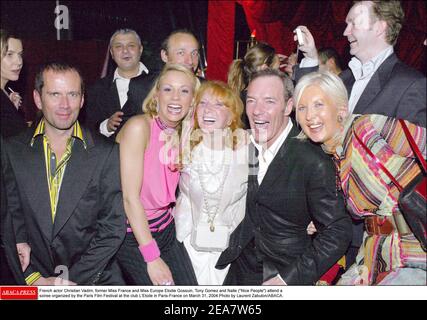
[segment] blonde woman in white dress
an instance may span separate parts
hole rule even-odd
[[[243,111],[243,104],[237,94],[224,83],[216,81],[206,81],[202,85],[195,98],[196,111],[191,139],[188,153],[184,152],[183,167],[179,184],[180,194],[178,198],[175,213],[176,228],[178,241],[183,242],[190,257],[199,285],[222,285],[228,271],[228,267],[221,270],[215,269],[215,265],[222,251],[227,248],[230,234],[244,218],[248,175],[248,146],[246,133],[242,128],[241,115]]]

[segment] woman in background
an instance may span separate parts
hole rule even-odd
[[[23,49],[21,40],[4,29],[0,29],[1,68],[1,83],[0,104],[0,140],[17,134],[25,130],[27,126],[25,121],[23,112],[20,108],[21,104],[21,98],[19,93],[13,91],[7,84],[11,81],[18,81],[23,64],[22,53],[23,55]],[[3,178],[1,178],[0,225],[0,284],[16,284],[20,280],[15,280],[11,272],[6,259],[5,251],[3,240],[11,227],[6,228],[4,224],[6,212],[6,197],[3,184]],[[22,269],[25,270],[29,262],[30,249],[27,244],[20,244],[17,248],[16,254],[19,255]],[[5,150],[2,148],[2,157]]]
[[[246,101],[246,89],[252,74],[257,71],[268,68],[279,69],[280,65],[280,60],[285,56],[276,54],[275,49],[267,44],[260,42],[248,50],[243,59],[237,59],[232,62],[229,68],[228,75],[228,84],[235,92],[239,94],[242,101]],[[245,111],[243,111],[242,118],[245,130],[250,128],[248,119]]]
[[[19,93],[15,92],[7,85],[9,81],[18,81],[23,65],[23,50],[22,41],[15,36],[9,33],[5,29],[0,29],[1,62],[1,87],[0,114],[1,122],[0,126],[1,134],[4,138],[15,135],[22,131],[27,127],[22,110],[20,108],[22,101]]]

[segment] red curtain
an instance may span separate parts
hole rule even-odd
[[[233,59],[234,39],[235,2],[236,1],[209,1],[208,7],[207,42],[207,78],[226,81],[228,66]]]
[[[256,30],[257,40],[266,42],[276,48],[277,52],[287,55],[296,50],[296,45],[293,39],[293,30],[299,25],[305,25],[312,31],[318,48],[329,46],[333,47],[342,55],[344,62],[350,59],[347,39],[342,35],[346,26],[345,18],[352,4],[352,0],[332,1],[284,1],[274,0],[268,1],[240,0],[235,2],[243,7],[248,25],[250,30]],[[425,1],[401,1],[406,16],[404,25],[399,36],[399,40],[395,47],[395,52],[405,62],[423,72],[426,71],[425,55],[427,50],[422,44],[427,35],[427,13]],[[217,22],[224,30],[214,38],[209,37],[210,31],[208,22],[208,36],[209,48],[213,47],[230,48],[234,47],[234,41],[229,41],[230,37],[229,29],[234,25],[234,7],[233,16],[229,15],[229,20]],[[214,54],[208,49],[208,56],[218,62],[208,65],[208,76],[215,75],[215,78],[224,79],[228,69],[228,65],[232,60],[232,56],[221,56],[221,52],[214,50]],[[209,11],[209,20],[216,19],[216,15],[211,15],[211,4],[215,3],[215,12],[226,16],[225,11],[230,9],[232,1],[218,1],[210,0]],[[211,74],[209,69],[214,69]]]

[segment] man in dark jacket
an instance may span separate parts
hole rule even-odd
[[[86,123],[89,127],[94,128],[105,136],[114,138],[124,124],[131,116],[142,113],[142,104],[146,94],[151,84],[145,84],[144,79],[147,75],[149,71],[146,67],[140,60],[143,49],[140,37],[134,30],[128,29],[118,29],[112,36],[110,40],[110,53],[112,58],[117,65],[116,70],[112,73],[103,78],[99,79],[88,91],[86,107]]]
[[[36,88],[33,93],[36,106],[42,111],[43,117],[36,127],[8,140],[6,156],[3,169],[7,201],[6,223],[9,228],[5,238],[5,246],[18,283],[22,280],[22,266],[26,283],[30,285],[78,284],[83,285],[124,284],[120,271],[113,258],[124,238],[126,230],[125,219],[120,182],[118,146],[99,135],[92,134],[78,123],[77,119],[83,103],[84,86],[80,74],[75,67],[63,64],[53,63],[44,66],[36,77]],[[21,266],[17,267],[16,246],[20,255]],[[21,247],[31,246],[31,257]]]
[[[302,141],[294,137],[300,132],[288,117],[293,107],[291,97],[293,90],[292,80],[278,71],[266,69],[255,74],[249,84],[246,102],[246,109],[252,131],[251,157],[245,218],[232,235],[229,247],[221,256],[216,267],[222,268],[231,263],[230,269],[224,284],[231,285],[257,285],[261,284],[274,285],[313,285],[346,252],[351,236],[351,221],[345,211],[343,197],[337,189],[335,167],[331,158],[323,152],[319,146],[307,141]],[[318,231],[313,240],[307,233],[307,226],[313,220]]]

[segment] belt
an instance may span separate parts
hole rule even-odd
[[[380,235],[385,236],[389,235],[393,233],[395,229],[390,217],[371,216],[364,219],[366,233],[367,232],[370,236],[375,235]]]
[[[370,236],[375,235],[379,235],[386,236],[392,234],[396,229],[402,237],[412,233],[403,216],[400,212],[398,212],[389,217],[375,216],[371,216],[364,219],[365,229]]]

